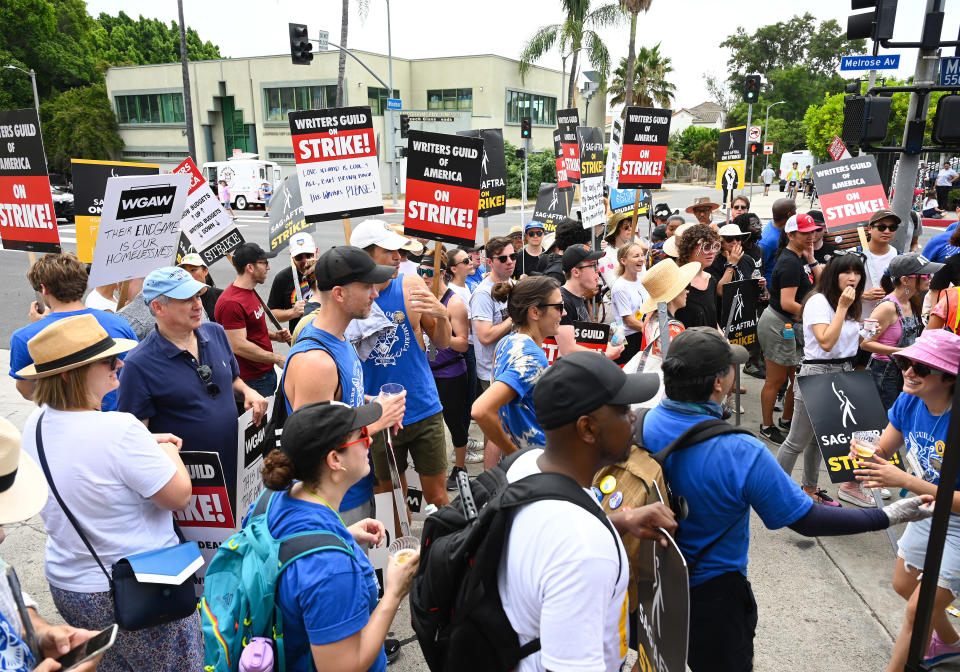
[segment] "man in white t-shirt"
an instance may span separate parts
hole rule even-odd
[[[875,212],[871,215],[868,226],[868,232],[870,236],[868,247],[864,251],[865,258],[864,263],[866,272],[865,287],[862,297],[862,314],[864,318],[869,317],[873,310],[886,293],[881,286],[881,279],[889,264],[897,256],[898,251],[890,245],[901,222],[901,218],[891,211],[882,209]]]
[[[776,176],[775,172],[770,164],[767,164],[766,168],[762,171],[761,176],[764,186],[764,196],[768,195],[770,187],[773,181]]]
[[[545,500],[526,505],[515,513],[498,569],[498,589],[507,618],[523,644],[540,637],[541,649],[521,660],[515,671],[567,670],[620,671],[628,648],[628,562],[620,539],[594,515],[567,501]],[[591,352],[572,352],[549,367],[534,388],[533,397],[537,420],[546,435],[545,449],[532,449],[518,457],[506,473],[509,483],[539,472],[562,473],[574,479],[589,493],[594,474],[604,466],[627,460],[634,417],[629,405],[649,399],[660,387],[656,374],[626,374],[609,359]],[[659,539],[658,526],[673,534],[677,524],[670,509],[659,503],[611,514],[608,520],[621,535],[628,532],[642,538]]]

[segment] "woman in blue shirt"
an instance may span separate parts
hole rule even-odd
[[[949,424],[956,373],[960,364],[960,337],[946,330],[927,330],[911,345],[891,355],[904,373],[903,391],[888,412],[889,423],[883,432],[873,461],[855,472],[865,488],[904,488],[918,494],[936,495]],[[960,657],[960,637],[945,610],[960,593],[960,515],[960,493],[955,492],[932,615],[933,637],[923,661],[930,665]],[[931,522],[927,520],[909,523],[899,542],[893,587],[908,602],[904,622],[895,644],[888,671],[903,670],[907,659]],[[907,472],[888,461],[902,445],[906,447]],[[960,490],[959,480],[954,490]]]
[[[419,561],[419,551],[405,563],[399,564],[391,557],[386,571],[384,597],[378,601],[378,582],[372,565],[358,544],[381,544],[386,535],[381,522],[368,518],[346,527],[337,512],[346,491],[370,472],[368,456],[371,441],[365,427],[378,419],[383,411],[377,402],[353,408],[335,400],[304,405],[291,414],[284,426],[281,450],[273,450],[264,461],[263,480],[267,488],[284,492],[270,507],[268,522],[271,535],[278,538],[301,532],[329,531],[341,537],[353,554],[332,550],[314,553],[297,559],[283,573],[276,593],[285,628],[284,647],[288,670],[299,672],[354,670],[359,669],[382,672],[388,665],[383,642],[402,599],[406,596]]]
[[[536,419],[533,404],[533,387],[548,365],[548,360],[542,346],[544,339],[556,335],[563,312],[563,303],[558,283],[548,276],[529,276],[512,285],[506,282],[495,285],[492,291],[494,301],[507,303],[507,310],[516,330],[506,335],[497,343],[494,354],[492,384],[473,404],[472,416],[487,437],[495,443],[505,455],[532,446],[542,447],[545,443],[544,434]]]

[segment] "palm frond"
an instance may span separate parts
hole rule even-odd
[[[620,25],[626,20],[627,16],[618,3],[609,3],[591,10],[584,18],[583,23],[585,27],[594,28],[600,28]]]
[[[561,26],[556,24],[540,27],[524,46],[520,56],[519,72],[522,82],[533,63],[543,57],[554,46],[559,36]]]
[[[604,86],[606,81],[610,74],[610,69],[611,65],[609,52],[604,42],[597,33],[591,30],[584,31],[584,37],[583,46],[586,50],[587,54],[587,59],[598,74],[601,86]]]

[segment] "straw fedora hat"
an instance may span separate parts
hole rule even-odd
[[[21,450],[21,434],[10,421],[0,417],[0,526],[25,520],[37,514],[45,504],[48,494],[48,487],[41,469],[31,457]]]
[[[696,198],[693,205],[689,206],[685,209],[685,213],[693,214],[695,209],[699,207],[707,206],[711,207],[711,212],[720,208],[720,205],[711,201],[709,197],[699,197],[701,198]]]
[[[674,235],[669,238],[664,242],[663,247],[664,253],[671,257],[676,258],[678,257],[677,241],[684,232],[696,224],[689,222],[679,225],[675,230]]]
[[[614,213],[608,218],[604,238],[611,242],[609,239],[615,236],[620,225],[625,220],[633,218],[633,212],[629,213]]]
[[[644,287],[650,295],[647,301],[637,311],[644,314],[656,309],[658,302],[668,302],[674,299],[682,290],[686,288],[699,271],[701,266],[699,262],[690,262],[679,268],[673,259],[665,259],[647,270],[641,280]]]
[[[744,232],[735,224],[730,223],[720,227],[717,232],[720,237],[746,237],[751,234],[748,232]]]
[[[63,318],[47,326],[28,341],[28,351],[34,363],[18,371],[16,375],[28,379],[37,379],[80,367],[91,362],[129,351],[138,345],[136,341],[127,339],[115,339],[110,336],[91,313]]]

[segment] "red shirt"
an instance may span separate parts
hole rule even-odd
[[[215,319],[225,330],[238,329],[246,329],[247,340],[267,351],[273,352],[266,321],[265,310],[253,290],[240,288],[231,283],[222,293],[217,301],[214,312]],[[268,362],[255,362],[237,355],[236,359],[239,366],[240,378],[245,381],[254,380],[261,377],[273,369],[273,364]]]

